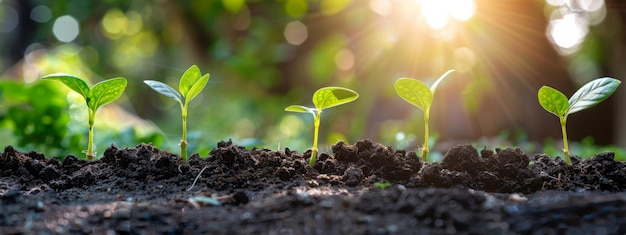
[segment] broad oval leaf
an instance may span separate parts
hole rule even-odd
[[[170,86],[164,83],[158,81],[150,80],[144,80],[144,83],[154,90],[161,94],[171,98],[182,104],[182,99],[180,93],[179,93]]]
[[[179,88],[181,95],[187,99],[188,99],[189,94],[188,94],[191,89],[197,82],[201,77],[201,72],[197,65],[193,65],[189,68],[188,68],[182,76],[179,83]]]
[[[569,105],[567,97],[559,91],[551,87],[547,86],[544,86],[539,89],[538,94],[538,100],[541,106],[547,111],[561,118],[566,116],[569,108]]]
[[[90,97],[90,101],[88,103],[89,108],[95,112],[98,108],[102,106],[118,99],[122,94],[127,84],[127,80],[125,78],[119,77],[117,78],[109,79],[98,83],[94,85],[91,91]]]
[[[90,89],[85,81],[77,77],[72,75],[59,73],[54,73],[56,74],[52,74],[41,77],[43,79],[49,79],[59,81],[61,82],[71,89],[75,91],[85,98],[87,101],[87,97],[88,99],[90,93]]]
[[[619,80],[608,77],[603,78],[599,78],[589,82],[575,92],[569,100],[569,109],[566,114],[571,114],[594,106],[603,101],[607,99],[617,88],[621,83]]]
[[[358,93],[352,90],[346,88],[338,87],[325,87],[317,90],[314,94],[312,100],[315,106],[319,110],[321,110],[332,107],[347,103],[355,100],[359,97]]]
[[[400,78],[395,82],[394,87],[397,93],[401,98],[423,110],[428,109],[431,105],[433,101],[433,93],[427,85],[421,81],[409,78]]]
[[[311,108],[299,105],[291,105],[287,107],[286,106],[285,111],[293,112],[306,113],[310,113],[314,115],[315,117],[317,110],[318,109],[312,108]]]
[[[188,91],[188,92],[185,96],[185,102],[187,103],[197,96],[204,88],[206,85],[211,75],[207,73],[195,82]]]
[[[456,70],[448,70],[448,71],[441,76],[441,77],[436,80],[434,84],[431,85],[430,89],[434,96],[436,89],[443,79],[447,77],[450,73],[454,72]]]

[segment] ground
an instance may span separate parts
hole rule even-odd
[[[302,153],[291,150],[246,149],[230,142],[220,142],[208,156],[193,155],[187,164],[175,155],[145,144],[130,148],[109,147],[98,161],[85,161],[69,155],[62,161],[35,152],[23,153],[8,145],[0,155],[0,234],[289,234],[625,234],[626,228],[626,168],[624,163],[613,161],[613,153],[601,153],[584,161],[574,156],[572,166],[560,159],[542,155],[529,156],[517,149],[478,150],[469,145],[460,145],[448,150],[441,163],[425,163],[412,151],[397,150],[366,139],[351,145],[341,142],[333,146],[331,153],[322,153],[314,167],[307,166],[310,151]]]

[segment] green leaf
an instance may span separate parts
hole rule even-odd
[[[171,98],[182,104],[182,99],[180,93],[179,93],[167,84],[158,81],[150,80],[144,80],[144,83],[154,90],[161,94]]]
[[[455,71],[456,70],[448,70],[448,71],[441,76],[441,77],[436,80],[434,84],[431,85],[430,89],[434,96],[436,89],[441,82],[445,78],[451,73]]]
[[[46,76],[40,77],[43,79],[49,79],[59,81],[63,83],[68,87],[78,93],[86,99],[88,98],[90,93],[90,89],[85,81],[77,77],[72,75],[59,73],[54,73],[56,74],[51,74]]]
[[[586,84],[574,93],[569,100],[569,109],[566,114],[571,114],[594,106],[603,101],[607,99],[617,88],[621,83],[620,81],[609,77],[596,79]]]
[[[195,65],[193,65],[189,68],[188,68],[182,76],[179,83],[179,90],[183,97],[188,98],[188,94],[190,90],[197,82],[201,77],[201,72],[199,68]]]
[[[317,109],[321,110],[332,107],[347,103],[356,100],[359,96],[359,94],[352,90],[346,88],[338,87],[325,87],[318,90],[314,93],[312,101]]]
[[[564,94],[557,90],[548,86],[544,86],[539,89],[538,94],[538,100],[541,106],[547,111],[561,118],[566,116],[569,108],[570,107],[567,98]]]
[[[117,78],[109,79],[98,83],[94,85],[91,91],[90,98],[91,98],[88,104],[89,108],[95,111],[100,107],[113,101],[117,100],[122,94],[127,84],[127,80],[125,78],[119,77]]]
[[[401,98],[410,103],[424,110],[428,109],[431,105],[433,101],[433,93],[427,85],[421,81],[409,78],[401,78],[396,81],[394,85],[396,92]],[[436,89],[438,82],[433,85]],[[440,81],[446,75],[445,75],[437,81]]]
[[[206,85],[210,77],[210,74],[205,74],[205,75],[201,77],[193,84],[189,90],[187,95],[185,95],[185,99],[187,103],[197,96],[204,88]]]
[[[314,117],[317,113],[317,109],[313,108],[311,108],[299,105],[291,105],[287,107],[286,106],[285,111],[293,112],[306,113],[310,113],[314,115]]]

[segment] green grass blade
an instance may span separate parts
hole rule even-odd
[[[397,93],[401,98],[423,110],[428,109],[431,105],[433,101],[433,93],[427,85],[421,81],[409,78],[400,78],[395,82],[394,87]]]
[[[171,98],[182,104],[182,98],[179,92],[175,90],[170,86],[164,83],[158,81],[150,80],[144,80],[144,83],[157,92],[161,94]]]
[[[583,110],[590,108],[607,99],[617,88],[621,83],[621,81],[608,77],[596,79],[586,84],[574,93],[569,100],[569,109],[566,113],[571,114]]]
[[[88,98],[90,93],[90,89],[86,82],[83,80],[75,76],[67,74],[58,73],[40,77],[43,79],[49,79],[59,81],[63,83],[68,87],[78,93],[86,99]]]
[[[539,89],[538,94],[538,100],[541,106],[547,111],[559,117],[566,117],[569,107],[568,99],[564,94],[557,90],[548,86],[544,86]]]
[[[91,91],[90,98],[91,98],[87,105],[94,111],[95,111],[100,107],[111,102],[116,100],[122,95],[125,88],[127,84],[127,79],[120,77],[117,78],[109,79],[96,84],[94,86]]]
[[[315,106],[318,110],[322,110],[328,108],[351,102],[355,100],[359,97],[358,93],[352,90],[346,88],[338,87],[325,87],[316,91],[313,96],[312,100]]]

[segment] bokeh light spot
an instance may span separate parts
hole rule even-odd
[[[449,8],[449,12],[452,17],[458,20],[462,21],[466,21],[468,20],[474,15],[475,9],[474,1],[472,0],[451,0],[450,3],[451,7]]]
[[[475,14],[475,5],[473,0],[421,0],[421,13],[429,27],[434,30],[445,28],[449,23],[451,17],[460,21],[467,21]]]
[[[30,13],[30,19],[31,19],[36,22],[43,23],[48,22],[52,17],[52,13],[50,9],[46,6],[44,5],[40,5],[33,8]]]
[[[121,10],[117,9],[112,9],[107,11],[103,18],[101,23],[103,32],[106,37],[112,39],[117,39],[124,35],[128,27],[128,19]]]
[[[553,20],[549,23],[548,29],[548,33],[550,38],[557,46],[561,48],[563,53],[568,54],[573,53],[572,49],[576,49],[583,41],[588,31],[586,25],[574,14],[571,13],[566,15],[562,18]]]
[[[428,25],[433,29],[440,29],[445,27],[448,23],[448,14],[446,10],[447,5],[444,1],[438,0],[423,0],[422,3],[422,9],[421,13],[424,17]]]
[[[300,45],[305,42],[308,37],[308,33],[306,25],[299,21],[294,21],[289,23],[288,23],[284,31],[284,36],[288,43],[292,44],[293,45]]]
[[[338,68],[342,70],[348,70],[352,68],[354,66],[355,60],[354,54],[348,49],[345,48],[338,51],[335,56],[335,63],[337,67]]]
[[[64,15],[56,19],[53,26],[53,31],[54,35],[59,41],[64,42],[70,42],[74,40],[78,36],[79,32],[79,24],[77,20],[73,17],[68,15]]]
[[[126,14],[127,19],[127,27],[126,34],[129,35],[133,35],[141,31],[142,29],[143,23],[142,18],[140,14],[134,11],[131,11]]]
[[[14,30],[18,24],[18,14],[16,10],[12,7],[8,6],[4,6],[0,8],[0,15],[2,18],[2,20],[0,20],[0,32],[10,32]]]
[[[596,11],[603,7],[604,5],[604,0],[577,0],[577,4],[584,10],[588,12],[591,12]]]

